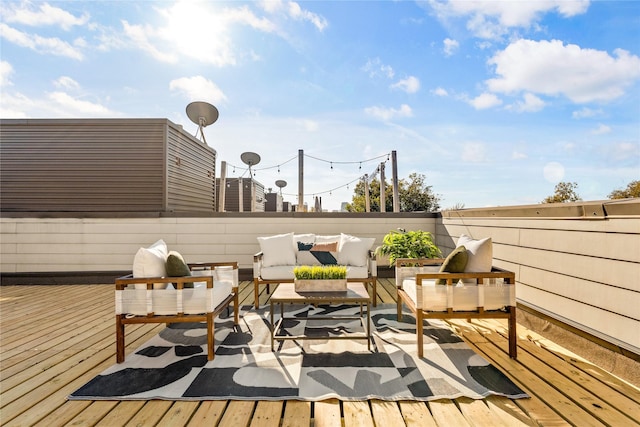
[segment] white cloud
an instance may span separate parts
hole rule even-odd
[[[478,163],[486,161],[487,158],[486,153],[486,149],[485,144],[473,142],[464,144],[461,155],[461,159],[466,162]]]
[[[122,22],[124,32],[130,44],[148,53],[159,61],[177,63],[183,56],[220,67],[237,64],[237,54],[230,34],[233,25],[244,25],[265,33],[279,33],[277,26],[268,18],[256,16],[247,6],[216,9],[212,3],[202,2],[180,1],[165,9],[155,7],[164,22],[158,26],[132,24],[127,21]]]
[[[413,76],[410,76],[405,79],[403,79],[389,86],[393,89],[399,89],[411,94],[411,93],[415,93],[419,91],[420,87],[420,83],[419,79]]]
[[[226,101],[227,97],[216,84],[202,76],[196,76],[192,77],[185,77],[173,80],[169,84],[170,91],[178,91],[184,94],[190,101],[203,100],[215,103]]]
[[[395,118],[408,117],[412,117],[413,115],[412,109],[406,104],[402,104],[399,109],[389,108],[375,107],[371,107],[365,108],[365,113],[371,116],[375,117],[384,121],[388,121]]]
[[[327,20],[321,16],[306,10],[302,9],[298,3],[294,2],[289,2],[288,7],[289,14],[292,18],[306,21],[311,22],[319,31],[323,31],[328,25]]]
[[[443,88],[439,87],[435,89],[431,92],[437,96],[445,97],[449,95],[447,91]]]
[[[78,82],[71,78],[67,76],[61,76],[53,82],[54,86],[61,89],[74,90],[74,91],[80,89],[80,86]]]
[[[572,113],[572,118],[576,119],[589,118],[593,117],[602,116],[604,113],[602,109],[599,109],[595,110],[590,108],[584,107],[583,109],[577,110]]]
[[[370,78],[375,78],[379,76],[382,76],[390,79],[394,77],[395,73],[392,67],[388,65],[383,64],[379,57],[373,59],[369,59],[366,64],[361,69],[368,74]]]
[[[511,108],[512,109],[518,112],[536,112],[542,110],[546,104],[543,100],[536,96],[530,93],[525,93],[522,100],[514,104]]]
[[[41,54],[49,54],[57,56],[61,56],[79,60],[83,60],[83,55],[81,51],[72,45],[58,38],[48,38],[37,35],[27,33],[16,29],[9,26],[4,23],[0,23],[0,37],[19,46],[31,49]]]
[[[305,119],[300,121],[301,126],[308,132],[317,132],[319,129],[319,123],[316,121],[308,119]]]
[[[475,36],[487,39],[497,39],[508,33],[511,29],[518,28],[528,29],[536,25],[541,18],[542,14],[556,12],[564,17],[570,17],[587,12],[590,0],[557,0],[535,1],[497,1],[491,0],[469,1],[445,0],[430,0],[429,3],[440,20],[446,23],[456,18],[467,19],[466,26]]]
[[[443,41],[444,47],[444,51],[446,56],[451,56],[458,50],[459,46],[459,42],[455,40],[447,38]]]
[[[12,86],[12,83],[10,77],[13,73],[13,67],[9,62],[5,61],[0,61],[0,87]]]
[[[273,14],[281,12],[294,19],[303,21],[307,21],[313,24],[319,31],[323,31],[328,25],[328,21],[322,16],[301,8],[300,3],[289,1],[285,2],[281,0],[263,0],[258,3],[261,8],[267,12]]]
[[[603,124],[599,124],[599,126],[595,129],[591,131],[591,134],[598,135],[606,134],[610,133],[612,129],[608,126]]]
[[[89,21],[90,16],[86,13],[79,17],[77,17],[66,11],[57,7],[52,6],[48,3],[42,3],[38,9],[34,10],[35,4],[28,2],[15,3],[13,4],[6,2],[1,10],[2,12],[3,21],[10,23],[14,23],[31,26],[59,26],[65,30],[69,30],[74,26],[83,26]]]
[[[519,151],[514,151],[512,154],[511,158],[514,160],[520,160],[528,158],[528,157],[526,154]]]
[[[614,51],[614,58],[606,52],[592,49],[583,49],[576,45],[565,45],[560,40],[544,41],[536,41],[521,39],[511,44],[504,50],[493,56],[488,62],[494,66],[498,77],[485,81],[490,91],[510,94],[525,91],[553,96],[562,95],[577,103],[598,102],[610,101],[623,95],[625,88],[640,78],[640,58],[620,49]]]
[[[468,101],[468,103],[474,107],[475,109],[480,110],[491,108],[498,106],[502,104],[502,100],[500,100],[495,94],[486,92]]]
[[[565,169],[563,165],[557,162],[549,162],[544,166],[543,171],[543,175],[545,179],[549,182],[554,183],[560,182],[564,177],[565,173]]]
[[[60,115],[70,117],[108,117],[116,115],[115,113],[111,111],[103,105],[87,101],[77,99],[63,92],[53,92],[48,94],[48,100],[52,102],[60,111],[65,111]]]

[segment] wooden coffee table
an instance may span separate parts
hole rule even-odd
[[[364,283],[354,282],[348,282],[347,291],[337,292],[309,292],[299,293],[295,291],[293,283],[280,283],[271,296],[270,301],[271,343],[271,348],[274,352],[274,341],[317,339],[363,339],[367,340],[369,352],[371,348],[371,331],[370,322],[371,300]],[[306,319],[315,320],[360,320],[365,332],[358,332],[320,338],[301,335],[294,336],[290,335],[277,335],[285,319],[291,319],[302,320]],[[293,317],[285,317],[284,304],[326,304],[328,303],[360,305],[360,316],[327,316]],[[274,324],[274,308],[276,304],[280,304],[280,318]],[[366,317],[362,310],[366,304]]]

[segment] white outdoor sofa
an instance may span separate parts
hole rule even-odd
[[[347,280],[351,282],[362,282],[371,286],[371,298],[375,307],[377,303],[377,264],[376,257],[372,249],[375,238],[361,238],[345,234],[335,235],[324,235],[287,233],[278,235],[257,238],[262,250],[254,255],[253,269],[255,308],[259,306],[259,285],[266,285],[268,294],[270,284],[287,283],[294,283],[293,269],[297,266],[304,265],[339,264],[347,266]]]

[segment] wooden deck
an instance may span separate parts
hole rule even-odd
[[[507,354],[506,323],[497,321],[449,322],[469,344],[531,395],[531,399],[511,400],[499,397],[474,400],[464,398],[427,402],[390,402],[374,400],[359,402],[239,401],[172,402],[166,401],[67,401],[66,396],[115,362],[114,285],[58,286],[5,286],[0,288],[1,347],[0,384],[0,424],[4,426],[55,426],[66,425],[89,426],[114,426],[127,425],[150,426],[214,425],[235,427],[248,426],[394,426],[405,425],[428,426],[515,426],[522,425],[631,426],[640,425],[640,390],[518,325],[519,348],[517,361],[510,360]],[[158,332],[162,325],[127,326],[127,352],[132,351]],[[382,302],[395,302],[394,281],[379,279],[378,296]],[[253,304],[252,284],[244,281],[241,286],[241,304]],[[265,304],[268,297],[263,291],[260,303]]]

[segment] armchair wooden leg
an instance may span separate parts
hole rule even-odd
[[[423,344],[424,340],[423,331],[423,314],[422,310],[418,309],[416,311],[416,331],[417,337],[418,353],[418,357],[421,358],[423,357]]]
[[[397,319],[399,322],[402,321],[402,300],[400,295],[397,291],[396,298],[397,296]]]
[[[254,305],[255,309],[258,309],[259,307],[259,285],[258,280],[256,277],[254,280]]]
[[[215,356],[214,347],[214,337],[215,327],[213,313],[207,313],[207,357],[209,361],[213,360]]]
[[[125,342],[124,329],[124,325],[121,320],[122,315],[116,315],[116,360],[118,364],[124,362],[125,356]]]
[[[239,321],[239,300],[237,290],[234,295],[234,303],[233,301],[234,307],[234,324],[237,325],[238,325]]]
[[[373,307],[377,307],[377,278],[374,277],[372,282],[373,296]]]
[[[517,340],[516,317],[516,307],[512,305],[509,309],[508,329],[509,345],[509,354],[511,358],[516,359],[517,357]]]

